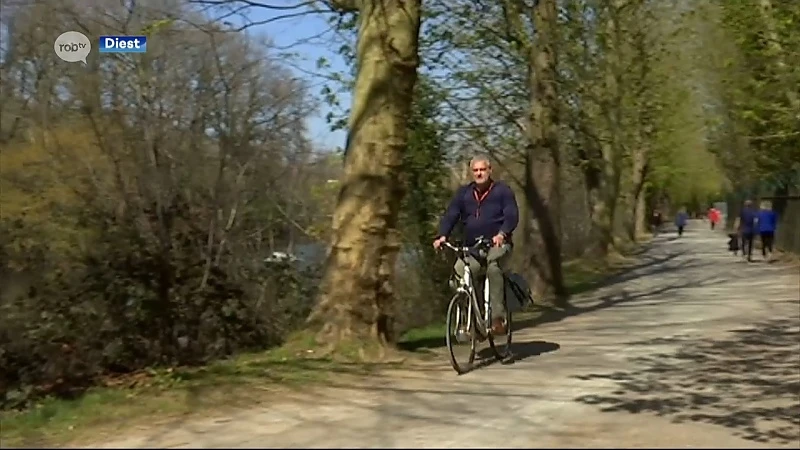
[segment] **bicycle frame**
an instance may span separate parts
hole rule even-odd
[[[474,313],[473,308],[478,306],[478,302],[473,284],[473,280],[470,267],[463,255],[459,254],[459,258],[462,262],[464,266],[464,274],[461,278],[461,283],[455,291],[465,293],[469,298],[467,314],[467,328],[469,331]],[[480,331],[485,334],[489,328],[491,321],[491,308],[489,298],[489,280],[487,275],[484,280],[484,308],[483,323],[479,323]],[[457,320],[457,325],[461,324]],[[460,322],[460,314],[458,319]]]

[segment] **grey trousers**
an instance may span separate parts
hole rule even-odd
[[[505,318],[506,313],[504,300],[505,290],[503,274],[507,264],[510,259],[512,246],[507,243],[499,247],[491,247],[486,258],[488,265],[484,268],[474,257],[470,256],[467,259],[473,278],[472,282],[477,294],[479,301],[483,300],[484,284],[484,274],[489,280],[489,291],[492,314],[492,318]],[[463,276],[464,272],[464,265],[461,259],[457,259],[455,266],[455,270],[459,276]]]

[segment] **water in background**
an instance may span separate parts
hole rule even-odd
[[[317,266],[321,266],[325,260],[327,249],[327,244],[316,242],[296,245],[292,254],[296,259],[294,262],[297,268],[301,270],[305,270]],[[408,265],[412,264],[418,260],[419,256],[413,248],[407,247],[402,249],[397,262],[398,268],[403,265]],[[284,252],[275,252],[274,254]]]

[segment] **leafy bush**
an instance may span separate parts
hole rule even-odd
[[[244,275],[215,266],[206,271],[205,259],[193,242],[202,242],[203,231],[194,227],[185,213],[174,218],[171,235],[172,247],[165,250],[157,240],[132,227],[104,221],[104,232],[91,242],[78,260],[61,258],[34,229],[22,229],[4,222],[4,236],[12,242],[41,243],[15,250],[6,244],[3,255],[4,278],[17,280],[16,289],[4,290],[0,307],[0,381],[3,408],[17,408],[42,395],[72,396],[95,384],[106,374],[132,372],[156,365],[196,365],[242,351],[269,347],[280,343],[286,334],[301,324],[310,309],[317,284],[318,268],[301,270],[289,265],[266,266],[255,257]]]

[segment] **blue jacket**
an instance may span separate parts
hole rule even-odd
[[[746,234],[750,234],[756,232],[756,222],[758,215],[757,211],[751,208],[744,208],[741,212],[739,217],[740,219],[740,229],[742,233]]]
[[[519,212],[514,193],[508,185],[500,181],[492,181],[488,190],[482,194],[478,193],[474,182],[468,184],[459,188],[449,205],[440,222],[439,231],[439,236],[448,236],[459,221],[465,225],[465,245],[472,245],[478,237],[492,238],[502,231],[506,236],[506,241],[510,243],[512,231],[518,226]]]
[[[688,214],[684,212],[680,212],[676,215],[675,222],[676,226],[680,226],[681,227],[686,226],[686,225],[688,221]]]
[[[775,233],[777,225],[777,214],[772,210],[760,210],[757,215],[758,219],[758,228],[760,233],[769,232]]]

